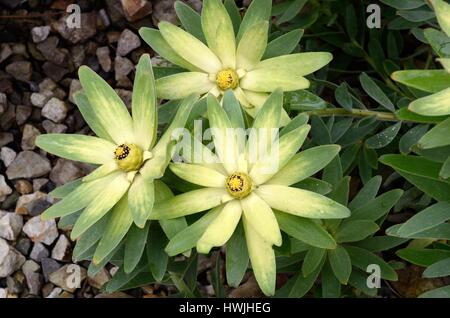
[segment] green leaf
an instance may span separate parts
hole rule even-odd
[[[442,178],[446,179],[450,178],[450,156],[444,163],[439,173],[439,176]]]
[[[435,148],[450,145],[450,117],[448,119],[440,123],[434,127],[428,132],[419,140],[418,147],[425,149]]]
[[[132,278],[118,289],[117,291],[125,291],[127,290],[139,288],[144,286],[148,286],[148,285],[157,283],[155,279],[152,277],[151,273],[144,270]]]
[[[349,284],[358,290],[362,291],[365,294],[371,297],[375,297],[377,295],[378,289],[376,288],[369,288],[367,285],[367,280],[368,276],[367,273],[363,273],[357,270],[353,270],[349,278]]]
[[[91,260],[87,273],[89,277],[92,277],[99,273],[102,268],[103,268],[110,262],[114,264],[121,265],[123,260],[123,246],[122,242],[113,249],[100,263],[96,264],[92,261],[93,256],[95,251],[92,251],[92,252],[86,260]]]
[[[301,181],[291,186],[322,194],[320,195],[325,195],[331,192],[332,190],[332,186],[328,183],[319,179],[313,178],[308,178],[306,179]]]
[[[251,2],[249,7],[243,19],[238,32],[237,37],[237,44],[239,42],[245,32],[249,29],[254,25],[262,21],[268,21],[271,15],[271,11],[272,1],[270,0],[255,0]]]
[[[87,66],[81,66],[78,71],[81,84],[98,121],[101,126],[115,142],[117,144],[121,144],[129,140],[134,141],[133,125],[131,117],[124,103],[111,86],[96,73]]]
[[[266,50],[262,58],[263,60],[292,53],[299,43],[304,33],[304,29],[297,29],[289,32],[280,36],[273,40],[268,43]]]
[[[375,222],[367,220],[350,220],[348,221],[344,221],[340,226],[336,235],[336,241],[339,243],[354,242],[359,241],[364,239],[370,235],[373,234],[379,230],[379,226]]]
[[[424,1],[422,0],[404,0],[400,1],[396,0],[379,0],[383,3],[399,10],[409,10],[418,8],[424,5]]]
[[[224,0],[224,5],[231,19],[233,26],[235,34],[237,35],[241,22],[241,18],[239,10],[234,0]]]
[[[152,179],[145,179],[142,175],[138,174],[134,179],[130,187],[128,194],[128,202],[130,211],[135,224],[140,228],[144,227],[149,217],[153,207],[155,197],[154,190],[154,184]]]
[[[193,35],[197,38],[204,43],[206,43],[206,41],[202,28],[200,15],[193,9],[188,5],[180,1],[176,1],[174,7],[177,15],[181,23],[186,31]]]
[[[450,219],[450,203],[446,202],[440,202],[433,205],[418,213],[411,218],[400,227],[397,232],[399,236],[407,237],[411,236],[415,234],[432,228],[440,224],[445,222]]]
[[[420,98],[414,101],[409,105],[408,109],[413,112],[417,113],[424,116],[444,116],[450,114],[450,108],[449,104],[450,96],[450,88],[446,89],[432,95]]]
[[[106,288],[106,293],[110,293],[114,292],[118,290],[133,279],[139,274],[145,270],[146,266],[145,262],[141,262],[135,269],[134,271],[128,274],[124,271],[123,267],[122,269],[121,267],[111,280],[107,283]],[[148,272],[147,275],[149,274]]]
[[[436,13],[436,16],[440,25],[442,29],[447,35],[449,38],[450,36],[450,5],[449,3],[442,0],[433,0],[431,2]]]
[[[397,251],[396,254],[401,258],[413,264],[420,266],[427,267],[433,264],[442,260],[450,258],[450,250],[429,249],[411,248],[406,248]]]
[[[132,102],[132,116],[135,141],[144,151],[149,149],[156,142],[157,134],[157,121],[156,92],[154,76],[150,57],[147,53],[141,56],[136,67],[136,72],[133,89]]]
[[[405,11],[401,10],[397,12],[398,15],[409,21],[414,22],[424,22],[434,18],[435,16],[434,12],[433,12],[429,10],[415,10]]]
[[[71,238],[74,239],[78,237],[94,224],[102,217],[112,209],[118,207],[118,209],[126,210],[126,214],[131,218],[131,215],[128,209],[126,193],[129,187],[129,182],[126,177],[126,175],[121,172],[117,172],[117,174],[113,173],[103,178],[89,182],[88,185],[95,182],[100,182],[95,186],[99,187],[103,185],[103,187],[100,192],[96,189],[88,186],[83,190],[87,190],[91,189],[90,193],[84,195],[87,197],[91,196],[91,202],[87,205],[72,229]],[[55,205],[48,209],[45,213],[50,212],[52,208],[57,211],[59,208],[68,210],[79,202],[79,207],[75,209],[75,213],[80,207],[84,206],[83,198],[79,198],[83,193],[81,192],[76,195],[67,197]],[[116,204],[121,200],[126,202],[122,204]],[[67,202],[67,205],[64,205],[65,200],[69,200],[68,199],[72,200]],[[63,203],[62,207],[57,205]],[[48,213],[47,218],[52,213]]]
[[[439,56],[443,58],[450,57],[450,44],[448,40],[448,36],[445,33],[438,30],[431,28],[429,28],[424,30],[424,35],[429,44],[431,45],[433,49]]]
[[[417,144],[420,139],[428,130],[428,125],[418,125],[416,126],[415,126],[409,130],[400,138],[399,143],[399,149],[401,153],[405,155],[410,153],[412,150],[413,146]]]
[[[200,70],[177,54],[162,36],[160,31],[156,29],[145,27],[139,28],[139,33],[142,39],[156,52],[162,57],[172,63],[181,67],[193,71]],[[155,77],[158,78],[156,74],[158,72],[155,72]]]
[[[412,112],[406,108],[402,108],[396,112],[396,117],[401,120],[408,121],[410,121],[422,123],[437,123],[441,122],[447,118],[449,117],[447,116],[423,116]]]
[[[378,192],[381,185],[382,180],[382,176],[374,176],[373,178],[369,180],[353,199],[349,204],[349,208],[352,210],[356,209],[373,200],[376,196]]]
[[[215,265],[214,269],[211,274],[212,285],[215,293],[215,296],[219,298],[224,298],[225,296],[224,286],[223,286],[221,278],[221,262],[220,251],[218,251],[217,253],[216,251]]]
[[[312,246],[328,249],[334,248],[336,244],[332,236],[321,226],[312,220],[305,218],[298,217],[281,212],[275,211],[274,212],[281,230],[293,237],[306,243]]]
[[[322,180],[329,183],[330,184],[335,188],[341,181],[343,177],[342,167],[340,157],[336,156],[324,170],[322,174]]]
[[[437,240],[450,240],[450,223],[442,223],[432,228],[413,234],[407,238],[412,239],[416,239]],[[388,235],[400,237],[400,236],[397,232],[401,225],[399,224],[392,226],[385,231]]]
[[[80,91],[78,91],[72,96],[78,108],[84,119],[91,129],[97,136],[101,138],[109,141],[113,141],[112,139],[103,126],[101,120],[95,112],[93,108],[89,103],[88,99],[86,95]]]
[[[339,105],[348,110],[352,110],[353,105],[352,98],[348,90],[347,84],[345,83],[341,83],[335,91],[335,98]]]
[[[381,272],[381,278],[393,281],[396,281],[398,278],[397,273],[393,270],[391,266],[382,259],[376,255],[364,249],[358,247],[350,246],[346,246],[346,249],[351,259],[352,265],[360,269],[365,272],[366,272],[368,265],[372,264],[376,264],[380,266]]]
[[[59,199],[63,198],[70,194],[72,192],[82,184],[82,179],[80,178],[75,180],[68,182],[63,185],[56,188],[49,193],[50,196],[54,198]]]
[[[312,116],[311,119],[311,132],[314,140],[317,144],[321,145],[330,144],[331,142],[331,135],[329,129],[323,120],[318,116]]]
[[[67,230],[72,229],[76,221],[79,217],[82,211],[81,209],[80,211],[61,217],[58,222],[58,228],[63,230]]]
[[[208,226],[215,218],[222,209],[214,209],[204,215],[197,221],[180,232],[171,239],[165,250],[169,256],[174,256],[178,254],[182,253],[196,246],[197,241],[199,240]]]
[[[266,183],[269,184],[276,184],[291,185],[301,181],[317,173],[330,163],[340,151],[340,146],[336,145],[323,145],[307,149],[297,154],[273,177]]]
[[[72,257],[75,262],[81,260],[81,256],[98,242],[103,235],[109,220],[109,215],[106,215],[103,217],[84,233],[81,236],[77,241],[72,253]]]
[[[300,273],[297,274],[292,278],[280,289],[276,292],[275,297],[281,297],[298,298],[302,297],[310,290],[317,278],[325,262],[325,258],[323,258],[322,262],[315,270],[315,271],[306,277],[305,277]]]
[[[445,259],[444,259],[433,264],[426,269],[423,274],[423,277],[428,278],[442,277],[449,276],[450,274],[450,257]]]
[[[353,118],[344,118],[340,119],[335,121],[337,122],[334,123],[330,133],[331,133],[331,139],[333,143],[336,143],[350,128],[353,122]]]
[[[112,155],[117,146],[106,140],[96,137],[77,134],[45,134],[37,136],[35,143],[38,147],[57,156],[71,160],[95,164],[102,164],[109,163],[113,161]]]
[[[307,0],[293,0],[286,10],[276,22],[279,25],[289,21],[296,17],[297,15],[302,9],[307,2]]]
[[[330,262],[326,262],[323,267],[321,274],[322,290],[322,297],[325,298],[339,298],[341,294],[341,284],[334,274],[329,263]]]
[[[406,70],[404,71],[400,71],[394,72],[391,76],[394,80],[405,85],[424,91],[432,93],[436,93],[450,87],[450,75],[447,71],[443,70]]]
[[[366,73],[362,73],[359,77],[359,79],[364,90],[368,95],[376,101],[382,106],[392,112],[395,112],[395,107],[394,105],[382,90],[378,86]]]
[[[391,143],[397,135],[399,133],[402,123],[403,122],[399,122],[387,128],[366,140],[366,146],[370,149],[380,149],[385,147]]]
[[[286,93],[286,102],[290,107],[291,110],[301,111],[305,111],[323,109],[327,107],[327,103],[323,99],[316,95],[306,90],[297,91],[291,92]]]
[[[290,121],[287,125],[283,127],[279,133],[280,137],[298,128],[299,127],[308,123],[309,118],[308,114],[304,113],[299,113],[298,115],[291,120]]]
[[[145,227],[141,229],[134,225],[132,225],[129,231],[126,236],[125,240],[124,263],[124,271],[127,273],[131,273],[135,269],[139,262],[144,252],[150,225],[150,222],[148,222]]]
[[[421,157],[414,156],[392,155],[385,155],[379,158],[382,163],[391,167],[396,170],[396,171],[419,189],[439,201],[445,201],[450,200],[450,183],[439,180],[439,174],[441,166],[440,164]]]
[[[180,73],[185,72],[185,69],[175,66],[164,66],[160,67],[158,66],[154,66],[153,69],[155,79],[159,79],[167,76],[174,75]],[[172,100],[161,106],[164,106],[169,103],[173,104],[177,104],[180,100]],[[159,119],[160,124],[162,119],[164,121],[163,117],[162,115]],[[160,107],[160,110],[165,108],[167,107]],[[176,111],[176,108],[172,109],[172,110]]]
[[[350,257],[346,249],[343,246],[339,245],[334,249],[328,251],[328,258],[332,269],[336,277],[340,282],[342,284],[346,285],[350,276],[352,269],[352,265]]]
[[[226,275],[228,284],[233,287],[238,287],[242,280],[248,267],[249,261],[249,257],[246,244],[243,227],[241,221],[236,228],[233,234],[227,243],[226,248]]]
[[[108,223],[101,239],[96,249],[93,259],[93,263],[97,265],[115,249],[120,243],[125,236],[131,226],[133,221],[130,213],[128,207],[127,199],[125,195],[111,211],[111,215],[108,221]]]
[[[352,211],[351,220],[370,220],[375,221],[387,214],[390,210],[397,202],[403,194],[403,190],[399,189],[395,189],[384,193],[376,198],[357,208]]]
[[[353,243],[353,245],[367,250],[373,252],[379,252],[392,249],[393,248],[404,243],[409,240],[402,238],[387,236],[375,236],[373,237],[369,237],[362,241]]]
[[[242,112],[242,108],[239,103],[234,94],[232,91],[229,90],[225,92],[223,99],[223,107],[229,118],[233,128],[241,128],[245,129],[245,124],[244,117]]]
[[[164,247],[167,243],[167,239],[163,231],[159,226],[157,222],[151,222],[146,248],[146,252],[149,266],[151,272],[153,276],[159,283],[163,278],[166,271],[168,260],[168,255],[164,252]]]
[[[397,17],[389,22],[388,27],[389,30],[407,30],[417,28],[423,24],[424,23],[418,22],[412,22],[407,20],[402,17]]]
[[[418,296],[420,297],[417,298],[450,298],[450,286],[445,286],[429,291],[428,291]]]
[[[356,18],[356,12],[354,6],[350,4],[346,6],[345,13],[345,23],[346,29],[348,34],[351,39],[355,39],[358,33],[358,24]]]
[[[326,249],[311,247],[306,254],[301,268],[303,276],[306,277],[312,273],[313,273],[316,268],[322,264],[322,262],[326,255]]]
[[[347,177],[342,178],[340,182],[336,185],[334,189],[328,196],[328,197],[337,202],[347,207],[350,188],[350,181],[351,177],[349,176],[345,176]]]

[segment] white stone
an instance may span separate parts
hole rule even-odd
[[[50,26],[39,26],[41,27],[36,27],[32,28],[31,33],[33,42],[36,43],[38,43],[44,41],[48,36],[50,32],[51,28]]]
[[[51,171],[50,163],[48,159],[39,155],[40,154],[30,151],[24,151],[19,153],[12,163],[9,166],[6,171],[6,174],[10,180],[20,178],[31,178],[40,177],[46,174]]]
[[[2,175],[0,175],[0,202],[4,201],[7,196],[12,193],[12,190],[8,185],[5,180],[5,177]]]
[[[0,157],[6,167],[7,167],[12,163],[15,158],[17,154],[16,153],[13,149],[10,148],[5,146],[6,147],[2,147],[0,151]]]
[[[48,220],[42,220],[40,216],[36,216],[28,220],[28,221],[23,228],[23,232],[34,242],[41,242],[47,245],[51,245],[55,240],[58,236],[58,232],[55,221],[54,219]]]
[[[62,122],[65,118],[67,114],[68,110],[66,103],[62,101],[55,97],[53,97],[46,103],[42,110],[42,116],[51,120],[54,122],[58,123]]]
[[[78,265],[74,264],[67,264],[49,275],[49,280],[50,282],[66,291],[70,292],[74,292],[76,289],[81,287],[81,282],[86,278],[87,271],[82,267]],[[79,274],[78,281],[80,284],[79,286],[72,285],[74,279],[74,275],[77,273]]]
[[[69,249],[71,245],[70,242],[65,235],[61,234],[59,238],[52,251],[51,257],[56,260],[62,261],[65,259]]]
[[[9,276],[13,273],[20,268],[25,261],[25,257],[22,255],[4,240],[0,238],[0,278]]]
[[[7,240],[12,241],[16,240],[21,231],[23,224],[23,220],[22,216],[12,212],[0,211],[0,237]]]
[[[129,53],[140,46],[141,42],[138,36],[134,33],[128,29],[125,29],[121,34],[118,41],[117,52],[118,55],[123,56],[127,55]]]

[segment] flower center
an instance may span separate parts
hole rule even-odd
[[[252,181],[250,177],[245,173],[235,172],[229,176],[226,180],[226,189],[230,195],[236,198],[241,199],[249,195],[252,189]]]
[[[138,170],[143,162],[143,153],[142,149],[138,146],[134,144],[123,144],[118,146],[114,152],[116,164],[123,170],[127,171],[131,171]]]
[[[219,88],[224,91],[230,89],[234,89],[238,86],[239,82],[239,79],[238,75],[234,70],[230,69],[226,69],[219,71],[216,76],[216,82]]]

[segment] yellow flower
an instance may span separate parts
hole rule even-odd
[[[82,66],[79,70],[80,81],[84,91],[75,95],[75,101],[85,120],[98,137],[76,134],[48,134],[37,136],[36,145],[51,153],[67,159],[99,165],[97,169],[82,179],[73,190],[72,184],[61,186],[70,190],[60,201],[41,214],[44,219],[67,216],[82,210],[74,225],[71,234],[72,239],[77,239],[107,214],[111,214],[93,258],[94,263],[98,264],[119,244],[134,222],[140,228],[144,227],[152,210],[158,188],[166,186],[157,180],[162,176],[171,158],[172,143],[171,136],[174,129],[184,126],[193,104],[197,99],[196,95],[189,97],[181,104],[176,116],[162,137],[157,141],[157,110],[154,80],[150,57],[146,54],[142,56],[137,67],[133,92],[131,117],[122,100],[104,80],[88,67]]]
[[[204,0],[201,18],[201,28],[206,44],[193,35],[174,25],[167,22],[160,22],[159,30],[148,28],[141,28],[139,34],[162,57],[188,71],[161,78],[156,81],[158,97],[165,99],[181,99],[192,93],[201,95],[210,93],[220,99],[226,90],[231,90],[244,108],[253,118],[267,99],[269,93],[279,88],[285,91],[292,91],[309,88],[310,83],[304,76],[314,72],[329,63],[333,56],[326,52],[317,52],[301,53],[279,56],[262,60],[267,48],[269,25],[268,17],[259,6],[264,6],[267,1],[253,1],[238,30],[234,30],[231,19],[225,7],[220,0]],[[282,117],[282,124],[289,122],[289,117],[283,110]]]
[[[267,100],[256,117],[253,126],[254,132],[242,148],[235,135],[229,133],[233,126],[227,115],[214,96],[209,95],[207,113],[213,133],[214,144],[217,155],[212,153],[208,148],[195,143],[182,155],[189,163],[172,163],[169,168],[181,178],[204,188],[182,194],[156,204],[149,219],[171,219],[211,209],[213,209],[198,221],[202,226],[194,224],[173,238],[172,245],[176,246],[192,237],[197,237],[195,244],[199,253],[208,253],[212,247],[224,245],[230,238],[242,217],[249,256],[255,276],[264,293],[270,295],[274,294],[276,273],[275,256],[272,245],[280,246],[282,242],[281,232],[273,210],[308,218],[321,219],[344,218],[350,216],[350,211],[344,206],[328,198],[316,193],[291,186],[316,172],[328,164],[339,152],[340,146],[330,145],[325,148],[318,147],[314,171],[308,168],[310,159],[306,159],[302,154],[295,155],[303,143],[310,129],[310,125],[302,125],[293,129],[280,137],[277,144],[273,138],[263,138],[272,131],[280,127],[283,93],[277,89]],[[201,149],[203,160],[192,162],[191,158],[196,149]],[[264,150],[255,158],[252,154],[253,146]],[[170,255],[185,251],[175,248],[176,252],[166,248]],[[273,152],[268,149],[278,149]]]

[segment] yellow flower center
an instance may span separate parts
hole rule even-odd
[[[123,170],[126,171],[134,171],[139,169],[143,161],[143,153],[142,149],[138,146],[134,144],[123,144],[118,146],[114,152],[116,164]]]
[[[234,89],[238,86],[239,82],[239,79],[238,75],[234,70],[230,69],[226,69],[219,71],[216,76],[216,82],[219,88],[224,91],[230,89]]]
[[[250,177],[245,173],[235,172],[229,176],[226,180],[226,188],[229,194],[235,198],[241,199],[249,195],[252,189],[252,181]]]

